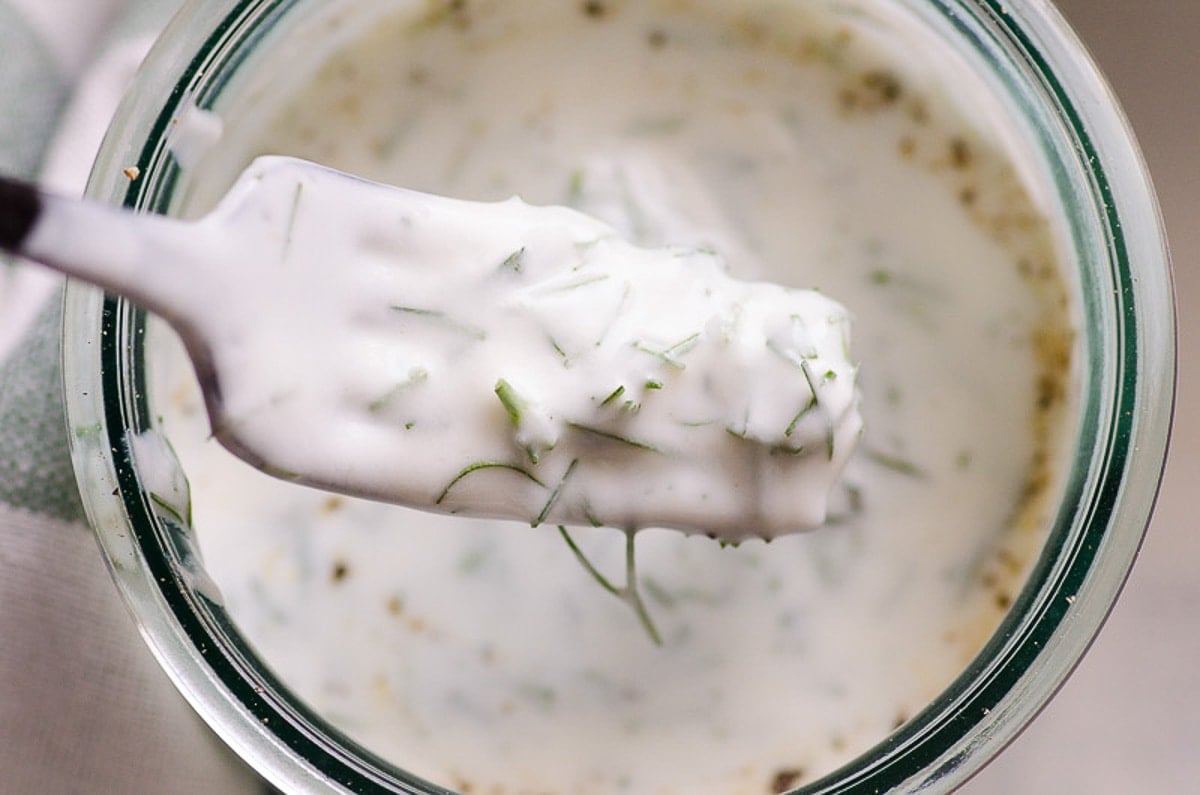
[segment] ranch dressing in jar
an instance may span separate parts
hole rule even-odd
[[[873,2],[677,1],[408,3],[354,31],[312,71],[287,72],[275,93],[220,107],[225,134],[187,173],[190,213],[205,212],[252,157],[267,153],[299,156],[391,184],[466,199],[568,205],[599,218],[636,245],[713,248],[739,278],[823,291],[851,311],[866,432],[833,493],[827,525],[813,532],[731,546],[654,529],[637,533],[637,584],[663,642],[656,646],[551,527],[435,516],[312,492],[256,475],[209,441],[199,396],[165,336],[157,407],[191,482],[192,510],[207,569],[247,640],[285,683],[333,725],[396,766],[463,793],[763,795],[809,783],[884,738],[944,689],[988,639],[1019,589],[1053,508],[1071,404],[1072,317],[1056,260],[1055,229],[1043,215],[1020,141],[965,66],[925,42],[902,14]],[[623,584],[625,534],[606,528],[571,528],[576,547],[610,584]]]

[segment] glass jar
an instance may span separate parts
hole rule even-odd
[[[1053,527],[1023,590],[985,648],[940,696],[880,744],[839,770],[804,788],[803,792],[946,791],[958,786],[1002,749],[1055,693],[1098,632],[1132,565],[1151,512],[1164,462],[1171,418],[1175,364],[1173,304],[1165,241],[1152,188],[1135,143],[1114,97],[1062,19],[1046,3],[1016,0],[896,0],[984,75],[1030,137],[1048,171],[1073,257],[1081,317],[1081,396],[1074,454]],[[161,500],[162,475],[140,471],[129,450],[129,435],[155,431],[156,421],[147,402],[145,315],[126,302],[73,283],[68,290],[64,326],[64,370],[75,465],[83,497],[112,573],[159,661],[194,707],[227,743],[277,786],[289,792],[442,792],[367,751],[315,714],[263,665],[230,618],[204,572],[188,517]],[[219,106],[225,91],[280,90],[269,81],[247,88],[240,81],[268,49],[293,47],[294,56],[316,57],[295,43],[325,23],[332,8],[370,8],[371,0],[194,0],[186,4],[150,55],[109,131],[89,186],[89,196],[147,211],[172,212],[182,165],[169,146],[176,120],[191,109]],[[122,173],[128,165],[141,170],[133,183]],[[179,472],[174,490],[187,491]]]

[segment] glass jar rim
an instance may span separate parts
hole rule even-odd
[[[985,649],[939,698],[878,746],[841,769],[801,790],[807,792],[847,792],[859,787],[919,790],[957,786],[979,768],[987,754],[1011,740],[1057,690],[1099,630],[1131,567],[1151,512],[1165,458],[1172,413],[1175,365],[1174,314],[1165,238],[1152,187],[1129,126],[1100,74],[1059,15],[1041,3],[989,0],[910,0],[990,59],[1038,114],[1048,153],[1064,166],[1061,175],[1095,213],[1080,220],[1073,232],[1105,283],[1092,288],[1091,323],[1108,327],[1103,349],[1091,350],[1084,425],[1095,434],[1067,489],[1070,496],[1023,591]],[[259,666],[234,627],[197,584],[198,557],[187,528],[158,510],[141,483],[126,445],[126,434],[149,430],[139,344],[144,315],[124,302],[71,284],[64,317],[64,369],[77,478],[109,565],[162,664],[188,699],[225,740],[280,787],[423,793],[428,785],[403,773],[328,727]],[[173,176],[164,156],[168,127],[201,82],[236,66],[257,35],[303,4],[295,0],[227,0],[188,3],[158,44],[110,131],[88,189],[91,196],[153,210],[171,194]],[[133,185],[116,177],[128,164],[137,163],[144,177]]]

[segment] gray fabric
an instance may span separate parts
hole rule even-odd
[[[61,378],[61,280],[0,260],[0,779],[0,793],[180,793],[186,795],[261,793],[264,785],[201,722],[173,686],[146,647],[107,570],[84,516],[71,466]],[[57,185],[83,185],[95,146],[109,118],[117,91],[148,40],[180,4],[180,0],[0,0],[0,173],[28,177],[56,170]],[[67,102],[77,77],[80,95]]]
[[[68,446],[59,354],[59,329],[61,325],[61,303],[56,296],[44,309],[7,361],[0,365],[0,502],[62,521],[77,521],[83,519],[83,510],[75,484]]]
[[[41,38],[18,11],[7,3],[0,1],[0,109],[0,168],[4,173],[28,176],[34,175],[43,155],[48,131],[53,129],[68,94],[68,87]]]

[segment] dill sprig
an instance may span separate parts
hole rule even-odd
[[[549,340],[551,346],[556,353],[562,360],[564,368],[570,368],[572,363],[570,356],[562,346],[550,335]]]
[[[606,281],[610,278],[610,274],[604,273],[597,274],[587,274],[566,282],[545,284],[535,289],[532,294],[539,296],[545,296],[553,294],[569,292]]]
[[[604,522],[595,514],[589,501],[585,497],[581,505],[581,510],[593,528],[598,528],[604,526]]]
[[[793,418],[785,429],[784,436],[789,439],[792,436],[800,422],[813,410],[818,406],[818,400],[815,393],[810,398],[808,402]]]
[[[653,643],[657,646],[662,646],[662,638],[645,604],[640,592],[636,567],[635,539],[636,531],[625,531],[625,557],[626,583],[624,587],[617,587],[592,564],[563,525],[559,525],[558,530],[577,560],[594,580],[605,590],[622,601],[632,609]]]
[[[701,339],[701,334],[697,332],[663,350],[656,350],[647,346],[641,341],[634,341],[634,347],[641,352],[654,356],[673,368],[679,370],[684,370],[685,366],[679,359],[698,345]]]
[[[494,469],[508,470],[522,475],[527,479],[540,487],[545,488],[545,484],[529,471],[519,466],[505,462],[487,461],[481,461],[469,465],[457,474],[446,486],[435,501],[435,505],[440,505],[458,483],[470,475],[483,470]]]
[[[501,263],[499,267],[500,270],[508,270],[520,274],[523,270],[526,248],[522,247],[505,258]]]
[[[801,420],[812,410],[822,408],[817,381],[813,376],[809,359],[785,349],[772,340],[768,340],[767,345],[768,349],[802,372],[811,394],[810,402],[794,417],[785,430],[784,436],[790,438]],[[823,412],[826,416],[826,451],[828,459],[833,460],[835,452],[835,431],[833,419],[827,412]],[[825,381],[833,380],[836,376],[836,372],[830,370],[825,373]]]
[[[793,447],[786,444],[776,444],[769,447],[768,454],[772,456],[798,456],[806,454],[809,451],[802,445]]]
[[[481,328],[458,320],[449,316],[443,311],[411,306],[399,305],[391,305],[391,310],[402,314],[424,318],[434,321],[446,328],[469,337],[481,342],[487,338],[487,332]]]
[[[814,408],[820,407],[821,403],[818,393],[818,389],[812,374],[808,360],[801,360],[801,370],[812,393],[813,398]],[[829,460],[833,460],[835,451],[835,432],[832,417],[828,416],[828,412],[822,412],[826,414],[826,439],[827,455]]]
[[[595,343],[595,347],[599,347],[603,345],[612,329],[616,324],[618,320],[624,313],[626,305],[632,293],[632,287],[629,282],[625,282],[620,300]]]
[[[926,472],[914,463],[897,455],[890,454],[877,450],[867,450],[866,455],[869,460],[880,466],[902,475],[920,478],[926,477]]]
[[[627,394],[627,390],[624,385],[620,385],[599,404],[600,409],[617,404],[620,399]],[[636,413],[641,410],[641,402],[630,398],[620,401],[619,407],[619,411],[631,414]],[[609,435],[608,432],[598,430],[590,426],[579,426],[579,430],[596,432],[600,435]],[[615,437],[619,441],[628,441],[623,437]]]
[[[185,506],[182,512],[167,499],[154,492],[149,492],[150,501],[161,511],[165,513],[183,529],[190,529],[192,526],[192,506],[190,498],[186,501]]]
[[[801,368],[804,361],[804,357],[796,352],[785,348],[773,339],[768,339],[766,343],[767,349],[794,367]]]
[[[626,389],[624,385],[619,385],[616,389],[605,398],[600,404],[601,407],[608,406],[623,395],[625,393]]]
[[[573,459],[565,471],[562,477],[549,496],[547,501],[540,512],[531,523],[531,527],[537,527],[543,523],[559,498],[567,482],[573,473],[580,459]]]
[[[304,182],[297,182],[286,227],[285,237],[282,252],[282,259],[286,260],[289,255],[296,225],[296,221],[304,187]]]
[[[511,384],[504,379],[499,379],[494,387],[494,391],[504,408],[514,428],[519,428],[524,413],[528,407],[528,403],[516,390]]]
[[[644,442],[613,432],[592,426],[573,422],[568,422],[567,426],[584,433],[649,452],[661,452],[660,448],[652,444]],[[627,401],[627,406],[632,401]]]
[[[504,408],[510,420],[512,427],[518,434],[531,407],[529,401],[525,398],[508,382],[504,379],[498,379],[494,391]],[[553,441],[539,446],[532,441],[523,448],[532,464],[538,464],[542,453],[552,449],[554,445]]]
[[[426,368],[418,366],[410,370],[408,379],[397,383],[392,388],[382,395],[369,403],[367,407],[369,412],[375,414],[381,412],[397,397],[404,392],[428,380],[429,373]]]

